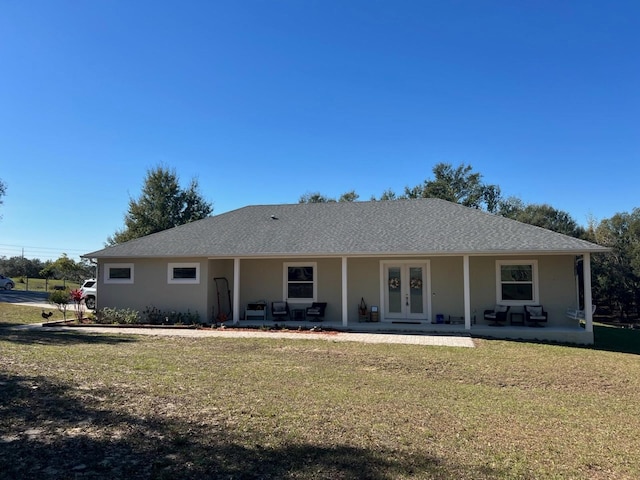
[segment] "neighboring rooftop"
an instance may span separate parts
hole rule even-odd
[[[312,256],[362,255],[416,255],[539,253],[571,253],[604,252],[608,249],[586,241],[439,199],[414,199],[410,200],[269,205],[249,206],[160,232],[84,255],[89,258],[173,257]]]

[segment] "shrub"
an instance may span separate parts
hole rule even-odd
[[[158,325],[163,323],[163,314],[160,310],[155,307],[151,306],[147,306],[142,313],[146,320],[144,323],[154,325]]]
[[[106,307],[97,312],[95,319],[96,323],[105,324],[137,324],[166,325],[182,324],[187,325],[195,325],[200,324],[200,316],[198,312],[193,313],[188,310],[187,312],[167,311],[163,311],[153,306],[145,307],[141,315],[137,310],[129,309],[119,309]]]
[[[64,320],[66,321],[66,314],[69,303],[71,299],[69,290],[65,289],[61,290],[55,290],[50,293],[48,298],[50,302],[55,304],[58,309],[63,315]]]
[[[140,316],[138,311],[131,309],[120,309],[105,307],[96,314],[96,322],[102,324],[140,324]]]
[[[82,302],[82,291],[79,289],[74,289],[70,291],[70,297],[73,301],[74,305],[74,313],[78,321],[82,320],[84,316],[84,305]]]
[[[71,299],[69,290],[55,290],[50,293],[48,298],[50,302],[55,304],[60,305],[60,304],[65,305],[69,303]]]
[[[163,311],[153,306],[147,306],[142,313],[146,320],[146,323],[155,325],[166,324],[172,325],[176,324],[193,325],[201,324],[199,313],[197,311],[193,313],[187,310],[187,312],[167,311]]]

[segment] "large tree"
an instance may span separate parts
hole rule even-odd
[[[188,188],[182,190],[176,172],[160,166],[152,169],[148,170],[140,198],[136,199],[130,198],[128,212],[125,216],[125,227],[107,239],[107,244],[112,245],[121,243],[207,217],[212,213],[213,209],[211,204],[203,199],[198,190],[198,182],[193,178]]]
[[[377,198],[373,195],[370,200],[373,201],[382,201],[395,200],[399,198],[394,191],[390,188],[388,188],[381,194],[379,198]]]
[[[578,225],[569,213],[557,209],[547,204],[526,204],[517,197],[510,197],[499,202],[497,213],[503,216],[528,224],[534,225],[567,235],[575,237],[583,237],[585,233],[584,229]]]
[[[48,261],[42,269],[38,272],[38,276],[45,279],[54,278],[80,282],[84,279],[94,275],[93,271],[94,267],[90,263],[85,260],[77,262],[68,257],[66,253],[63,253],[58,259],[52,262]]]
[[[319,192],[308,192],[302,195],[301,195],[298,201],[300,203],[332,203],[336,202],[335,198],[328,197],[324,195]],[[351,190],[342,194],[337,201],[340,202],[352,202],[356,201],[359,197],[355,190]]]
[[[351,190],[342,194],[341,195],[338,200],[338,202],[354,202],[358,200],[359,196],[360,195],[355,192],[355,190]]]
[[[500,198],[500,188],[496,185],[482,183],[482,174],[472,171],[472,166],[463,164],[455,168],[446,163],[437,163],[433,169],[434,178],[424,182],[412,188],[405,187],[405,198],[439,198],[477,209],[484,209],[490,212],[496,212]]]
[[[588,239],[597,243],[611,248],[611,252],[600,255],[595,255],[593,259],[593,279],[594,295],[596,302],[605,302],[615,309],[620,311],[623,316],[633,310],[637,311],[640,306],[640,208],[636,208],[630,213],[618,213],[609,219],[602,220],[597,226],[592,225],[587,234]]]
[[[298,203],[322,203],[335,202],[335,199],[330,198],[316,191],[317,192],[308,192],[300,196]]]

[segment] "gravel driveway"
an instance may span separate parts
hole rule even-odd
[[[308,339],[344,342],[379,343],[461,347],[473,348],[475,346],[470,336],[441,335],[366,333],[340,332],[330,331],[326,332],[300,331],[256,331],[231,328],[225,329],[182,329],[160,328],[142,328],[130,327],[124,328],[95,326],[97,327],[45,327],[51,331],[68,331],[92,333],[126,334],[187,337],[196,338],[214,337],[231,338],[279,338],[301,340]],[[15,328],[41,328],[41,324],[17,327]]]

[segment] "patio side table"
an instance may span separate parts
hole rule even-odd
[[[510,324],[513,325],[520,325],[524,326],[525,323],[524,318],[524,313],[522,312],[514,312],[510,313]]]
[[[291,314],[292,320],[297,321],[304,321],[305,319],[305,309],[303,308],[295,308],[291,310]]]

